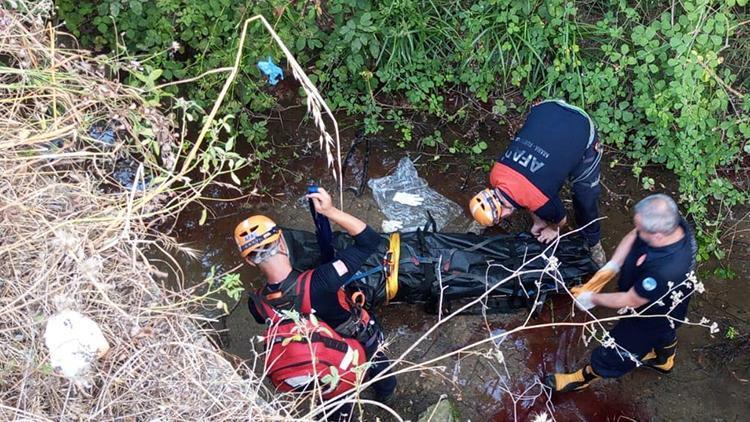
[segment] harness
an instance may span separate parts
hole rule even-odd
[[[265,319],[267,323],[272,324],[278,322],[281,318],[280,312],[294,310],[304,315],[310,315],[312,311],[310,291],[313,270],[306,270],[296,277],[283,280],[278,290],[270,290],[268,284],[250,295],[254,298],[254,305],[260,316]],[[365,298],[363,292],[357,291],[350,294],[343,287],[337,291],[337,299],[340,306],[349,313],[349,317],[333,329],[343,337],[356,339],[367,348],[377,341],[380,333],[379,327],[364,308]]]

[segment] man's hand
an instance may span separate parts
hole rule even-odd
[[[330,221],[339,225],[351,236],[355,236],[361,233],[366,228],[366,224],[359,219],[333,206],[332,198],[328,192],[324,189],[319,187],[318,192],[306,194],[306,197],[313,201],[314,209],[319,213],[330,219]]]
[[[318,192],[312,193],[307,194],[307,198],[311,199],[313,202],[315,210],[319,213],[330,218],[330,214],[337,209],[333,206],[331,195],[323,188],[318,188]]]
[[[588,291],[582,293],[575,298],[575,306],[581,310],[587,311],[597,306],[593,302],[593,296],[595,293]]]
[[[542,229],[540,233],[536,236],[537,240],[542,243],[547,244],[557,238],[558,234],[558,228],[554,227],[548,225]]]
[[[536,237],[538,237],[541,233],[547,226],[547,224],[545,223],[538,224],[536,223],[531,227],[530,232]]]
[[[531,213],[533,224],[530,230],[531,233],[536,237],[538,237],[541,233],[549,224],[545,221],[535,215],[535,214]]]

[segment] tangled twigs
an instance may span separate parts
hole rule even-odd
[[[41,22],[0,9],[0,189],[0,376],[0,420],[59,420],[129,420],[152,419],[178,420],[281,419],[287,415],[279,404],[261,397],[271,397],[253,372],[244,367],[245,379],[230,365],[198,329],[186,304],[169,302],[151,275],[147,256],[140,249],[164,237],[148,228],[151,220],[171,216],[198,194],[213,177],[145,199],[150,187],[144,182],[146,169],[156,178],[162,170],[159,160],[148,159],[133,128],[137,125],[153,127],[157,142],[171,142],[177,126],[145,103],[138,91],[103,77],[100,69],[103,63],[84,54],[53,43],[55,28],[45,28]],[[90,375],[93,387],[81,391],[51,368],[42,336],[48,318],[61,309],[75,309],[96,321],[112,347]],[[131,188],[122,188],[110,175],[113,161],[132,152],[145,157]],[[108,145],[90,132],[98,124],[113,124],[118,138]]]

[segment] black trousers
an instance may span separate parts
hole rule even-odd
[[[638,363],[649,351],[666,347],[674,343],[676,339],[676,330],[656,331],[650,330],[642,325],[626,319],[618,322],[610,334],[621,348],[606,348],[602,346],[597,347],[592,353],[591,360],[591,365],[595,373],[605,378],[616,378],[626,374],[636,368]]]
[[[602,151],[597,140],[587,149],[582,160],[569,177],[571,184],[574,212],[577,225],[581,227],[593,221],[590,225],[586,226],[581,232],[588,246],[594,246],[600,241],[601,235],[600,221],[595,221],[599,216],[599,198],[601,190],[600,180]]]

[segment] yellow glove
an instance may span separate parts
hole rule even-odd
[[[606,265],[599,270],[588,282],[582,285],[571,288],[571,292],[577,297],[584,292],[593,292],[597,293],[601,291],[606,284],[616,277],[619,272],[619,265],[613,261],[609,261]]]

